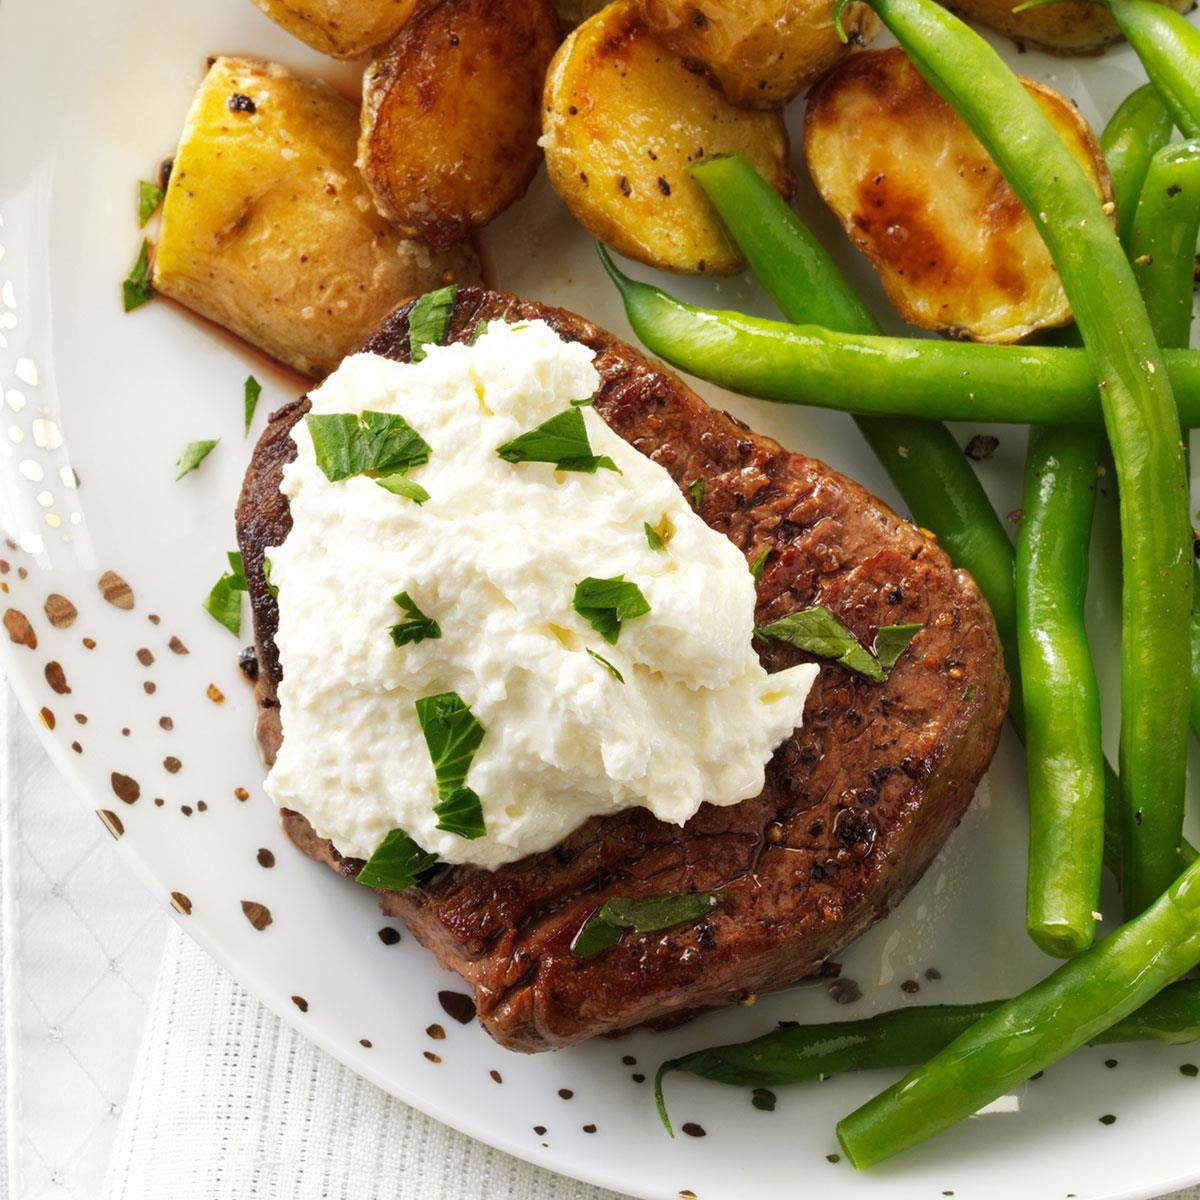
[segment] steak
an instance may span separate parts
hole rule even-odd
[[[707,405],[676,376],[575,314],[480,288],[462,287],[457,293],[448,338],[466,341],[483,320],[545,319],[563,337],[592,347],[601,381],[594,407],[615,432],[667,470],[686,493],[701,479],[700,516],[754,560],[765,547],[772,550],[758,583],[758,624],[823,603],[869,647],[880,625],[916,623],[923,627],[884,683],[874,684],[826,661],[807,701],[803,726],[776,749],[761,795],[732,806],[705,806],[683,827],[661,822],[641,807],[590,820],[554,848],[493,870],[443,866],[410,891],[379,891],[379,904],[473,987],[481,1022],[498,1042],[517,1051],[540,1051],[645,1023],[667,1024],[707,1007],[739,1001],[803,979],[888,911],[918,879],[960,819],[996,748],[1009,691],[992,616],[970,576],[953,568],[935,541],[855,483],[812,458],[788,451]],[[282,468],[295,454],[289,431],[309,407],[303,398],[275,412],[253,455],[236,515],[252,604],[259,662],[259,734],[269,761],[279,745],[277,609],[263,576],[263,551],[283,542],[292,526],[287,502],[279,490]],[[571,940],[606,899],[715,890],[726,900],[696,923],[646,935],[627,932],[613,948],[585,959],[571,953]],[[363,863],[343,857],[297,813],[284,809],[283,827],[303,852],[352,878]],[[362,348],[403,362],[408,357],[410,302],[389,316]],[[768,672],[813,659],[786,644],[766,641],[757,647]]]

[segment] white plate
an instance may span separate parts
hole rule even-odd
[[[329,75],[343,70],[308,53],[241,0],[107,0],[103,3],[0,2],[0,413],[0,517],[18,549],[0,549],[0,608],[18,638],[27,620],[37,647],[0,637],[7,674],[82,799],[121,821],[120,849],[185,927],[263,1001],[334,1055],[400,1098],[485,1141],[550,1168],[639,1196],[732,1200],[818,1189],[827,1197],[1091,1198],[1154,1195],[1200,1178],[1200,1081],[1179,1072],[1200,1050],[1157,1046],[1085,1050],[960,1128],[866,1176],[835,1162],[834,1121],[888,1081],[882,1073],[781,1090],[776,1113],[753,1110],[747,1093],[677,1076],[668,1090],[675,1119],[700,1123],[708,1136],[669,1141],[655,1120],[648,1081],[661,1057],[770,1029],[777,1019],[828,1020],[918,1002],[974,1000],[1011,993],[1050,968],[1023,935],[1024,791],[1021,759],[1009,735],[954,839],[902,907],[841,957],[865,995],[852,1009],[839,1008],[820,984],[792,990],[661,1035],[642,1033],[534,1057],[510,1054],[442,1011],[437,992],[465,990],[409,938],[385,946],[373,897],[299,855],[280,833],[251,736],[253,700],[233,661],[238,647],[198,606],[233,544],[232,509],[251,443],[241,437],[241,383],[250,369],[266,384],[256,425],[297,390],[296,382],[163,301],[124,316],[118,288],[137,247],[133,189],[171,149],[207,53],[257,52]],[[584,236],[541,181],[492,231],[503,285],[583,312],[622,334],[628,330]],[[823,458],[900,503],[847,418],[732,398],[706,391],[761,431]],[[1098,121],[1142,78],[1136,61],[1124,50],[1080,63],[1024,54],[1019,68],[1066,90]],[[1001,450],[980,469],[1001,511],[1017,507],[1023,434],[1001,428]],[[672,281],[677,291],[724,306],[769,309],[748,280]],[[221,445],[199,472],[176,484],[172,465],[187,440],[221,435]],[[1102,673],[1114,683],[1112,600],[1094,604]],[[801,202],[863,284],[879,295],[811,198]],[[114,570],[132,587],[132,609],[106,602],[97,581]],[[1114,558],[1111,520],[1098,522],[1097,557]],[[66,596],[78,614],[68,626],[47,599]],[[921,986],[911,999],[899,987],[910,978]],[[1112,597],[1109,579],[1092,593]]]

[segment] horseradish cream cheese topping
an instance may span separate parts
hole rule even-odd
[[[345,855],[366,859],[398,828],[441,861],[493,867],[551,847],[591,816],[642,805],[666,821],[684,823],[705,801],[725,806],[759,794],[772,750],[801,723],[803,706],[818,669],[805,664],[768,676],[751,648],[756,587],[742,553],[700,519],[665,470],[615,435],[586,403],[599,384],[591,351],[535,321],[517,325],[493,323],[470,345],[429,346],[421,363],[401,364],[373,355],[353,355],[311,395],[313,416],[370,413],[372,429],[399,415],[427,446],[426,461],[403,471],[403,495],[364,473],[332,481],[318,461],[311,421],[294,426],[297,457],[283,472],[294,527],[283,545],[270,550],[271,584],[278,589],[283,744],[265,785],[277,804],[299,811]],[[437,805],[447,798],[418,702],[452,693],[483,731],[452,807],[479,803],[486,833],[473,839],[438,827]],[[551,431],[579,433],[577,418],[578,413],[593,462],[542,433],[517,441],[551,421]]]

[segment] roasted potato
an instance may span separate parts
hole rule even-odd
[[[628,257],[672,271],[731,273],[741,265],[741,258],[689,171],[692,164],[704,157],[731,151],[742,154],[785,196],[793,191],[787,134],[779,112],[735,109],[703,74],[697,74],[655,40],[640,15],[635,0],[617,0],[578,27],[559,50],[547,76],[543,117],[543,141],[550,180],[576,217],[589,231]]]
[[[320,376],[333,370],[391,308],[407,297],[458,277],[476,278],[478,264],[466,248],[440,254],[419,243],[403,240],[375,210],[354,164],[358,117],[356,107],[322,84],[301,79],[276,64],[244,58],[216,58],[194,100],[174,160],[164,204],[152,279],[154,287],[309,376]]]
[[[1093,54],[1121,38],[1120,32],[1114,20],[1101,5],[1083,2],[1069,2],[1018,12],[1013,12],[1014,0],[945,0],[947,6],[962,15],[1018,41],[1043,48],[1058,54],[1073,55]],[[1163,0],[1178,11],[1185,12],[1193,6],[1194,0]]]
[[[833,26],[834,0],[637,0],[643,16],[658,38],[690,64],[705,66],[718,81],[726,97],[736,105],[756,108],[773,107],[787,101],[853,49],[870,41],[880,29],[880,21],[866,4],[852,3],[842,16],[851,45],[842,44]]]
[[[438,246],[452,245],[488,222],[524,194],[541,161],[539,107],[546,69],[561,39],[557,17],[549,0],[447,0],[415,17],[366,72],[358,164],[380,212],[405,234]]]
[[[902,50],[894,49],[856,54],[825,77],[810,94],[805,125],[805,154],[817,189],[842,222],[851,240],[874,264],[897,310],[915,326],[987,342],[1018,342],[1040,329],[1068,324],[1072,315],[1050,256],[1036,226],[981,144],[946,102],[931,89]],[[1112,204],[1111,182],[1095,137],[1074,105],[1048,87],[1023,78],[1021,82],[1070,147],[1104,202]]]
[[[413,13],[433,0],[254,0],[255,5],[268,17],[300,40],[321,52],[340,58],[355,58],[391,40]]]

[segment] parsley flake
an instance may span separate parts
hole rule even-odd
[[[623,574],[609,579],[586,578],[576,586],[572,607],[610,644],[617,644],[622,623],[645,615],[652,609],[636,584],[625,580]]]
[[[242,555],[234,550],[227,555],[231,570],[223,575],[211,589],[203,604],[206,611],[235,636],[239,636],[241,628],[241,596],[247,589]]]
[[[278,586],[272,583],[272,560],[268,557],[264,555],[263,562],[263,574],[265,586],[268,593],[273,599],[277,599],[279,594],[279,590]]]
[[[422,361],[427,355],[425,347],[431,344],[441,344],[446,336],[451,321],[457,290],[456,285],[450,285],[422,295],[414,304],[409,314],[409,330],[410,360],[415,363]]]
[[[128,313],[151,300],[155,293],[150,281],[149,248],[149,239],[143,239],[134,265],[122,285],[124,310]]]
[[[420,505],[431,499],[427,490],[417,483],[408,479],[402,473],[379,477],[375,481],[378,486],[391,493],[411,500]]]
[[[144,181],[139,181],[138,188],[138,202],[139,228],[143,228],[158,209],[164,197],[164,190],[155,183]]]
[[[437,863],[436,856],[425,851],[403,830],[394,829],[388,833],[358,874],[357,881],[366,886],[391,890],[403,890],[415,886],[419,877]]]
[[[881,682],[922,627],[918,625],[879,627],[876,639],[878,658],[859,643],[855,636],[834,613],[824,606],[816,607],[793,613],[757,630],[757,636],[786,642],[819,657],[829,659],[874,682]]]
[[[610,661],[588,647],[586,652],[596,661],[602,665],[617,682],[624,684],[625,682],[622,674]]]
[[[631,930],[637,933],[651,933],[700,919],[725,899],[727,894],[718,891],[628,898],[615,897],[608,900],[584,925],[572,943],[572,952],[580,957],[588,957],[615,944],[623,930]]]
[[[261,385],[254,376],[250,374],[244,384],[244,432],[248,436],[256,409],[262,389]]]
[[[405,614],[407,619],[391,627],[389,631],[393,642],[397,647],[430,639],[440,639],[443,633],[437,622],[426,615],[405,590],[393,597],[393,601]]]
[[[878,628],[874,648],[875,654],[885,671],[889,672],[923,627],[919,624],[907,624],[905,625],[885,626]]]
[[[484,836],[486,829],[480,797],[471,788],[464,786],[456,789],[435,806],[434,812],[439,817],[436,828],[472,840]]]
[[[594,473],[601,468],[621,473],[611,457],[593,455],[582,414],[578,408],[569,408],[529,431],[498,447],[497,454],[506,461],[512,463],[537,462],[553,464],[557,470]]]
[[[673,532],[670,525],[668,518],[664,516],[657,526],[651,526],[648,522],[644,522],[643,529],[649,546],[652,550],[659,551],[665,550]]]
[[[772,552],[772,547],[768,547],[763,548],[750,565],[749,569],[752,576],[756,581],[760,579],[769,558]]]
[[[440,818],[442,806],[454,807],[463,803],[462,797],[455,801],[456,793],[466,789],[465,784],[471,762],[485,734],[485,730],[459,696],[452,691],[416,700],[418,719],[433,763],[440,804],[435,809]],[[482,836],[484,829],[478,834],[464,834],[460,836]]]
[[[358,475],[377,472],[384,475],[401,474],[409,468],[427,463],[431,452],[428,443],[399,415],[365,411],[360,414],[306,414],[305,421],[312,438],[317,464],[331,482]]]
[[[198,468],[201,463],[219,443],[220,439],[195,441],[188,443],[176,463],[177,470],[176,481]]]
[[[704,499],[706,488],[706,481],[702,478],[697,478],[689,485],[687,490],[693,509],[698,512],[701,508]]]

